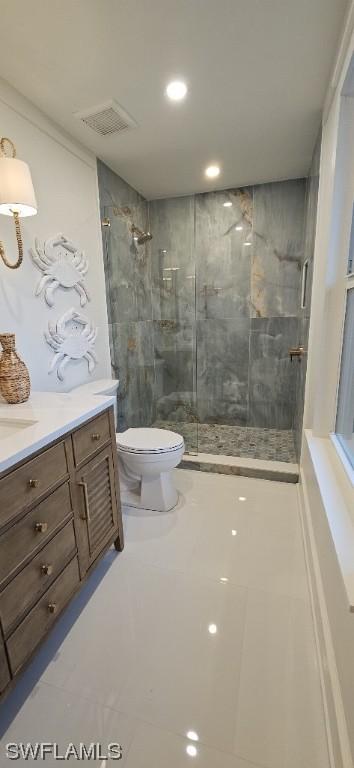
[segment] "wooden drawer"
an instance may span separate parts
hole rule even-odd
[[[1,636],[0,637],[0,694],[5,688],[10,680],[10,675],[7,660],[3,643]]]
[[[8,653],[11,670],[14,675],[20,669],[39,643],[45,636],[60,613],[64,608],[80,583],[78,561],[76,556],[46,592],[10,637],[7,642]]]
[[[0,614],[4,633],[6,636],[26,612],[41,596],[76,553],[76,544],[73,523],[69,522],[33,559],[7,586],[0,594]]]
[[[66,477],[68,470],[64,441],[44,451],[35,458],[27,462],[0,480],[0,528],[34,502],[55,484]]]
[[[80,464],[88,458],[101,447],[105,445],[111,438],[110,431],[110,425],[109,412],[105,411],[93,420],[73,433],[73,441],[74,457],[76,466]]]
[[[0,536],[0,584],[18,568],[22,562],[41,548],[57,528],[72,512],[69,484],[65,483],[28,513],[18,522]],[[36,523],[46,523],[46,530],[36,530]]]

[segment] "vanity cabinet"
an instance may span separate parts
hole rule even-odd
[[[91,569],[106,550],[113,542],[117,550],[122,550],[124,545],[119,490],[113,409],[109,408],[62,438],[0,476],[0,695],[5,691],[42,641]]]

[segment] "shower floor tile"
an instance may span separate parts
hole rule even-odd
[[[257,459],[270,460],[292,463],[296,463],[297,459],[295,451],[294,434],[292,430],[280,430],[263,428],[234,426],[215,424],[203,424],[183,422],[178,422],[159,420],[153,426],[172,430],[183,435],[187,447],[187,451],[192,452],[206,453]]]

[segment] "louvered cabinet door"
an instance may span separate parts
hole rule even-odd
[[[118,533],[118,499],[111,445],[97,455],[97,456],[84,466],[77,476],[77,483],[79,503],[79,515],[85,527],[85,533],[82,542],[86,552],[82,553],[86,568],[87,569],[107,545]]]

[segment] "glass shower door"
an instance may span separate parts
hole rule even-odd
[[[142,198],[135,201],[125,201],[119,206],[106,206],[103,211],[103,234],[107,303],[109,323],[112,375],[119,379],[118,404],[118,431],[123,431],[130,427],[151,427],[154,420],[154,399],[155,379],[152,310],[151,273],[150,264],[149,243],[139,244],[131,227],[135,226],[145,231],[147,227],[147,204]]]
[[[103,209],[103,232],[107,301],[109,321],[112,375],[120,381],[118,400],[118,432],[131,427],[147,427],[154,426],[175,431],[183,435],[188,453],[196,453],[198,449],[198,431],[196,401],[196,326],[194,227],[194,197],[154,201],[147,204],[142,198],[133,204],[129,201],[118,207],[108,206]],[[152,240],[140,244],[132,226],[152,233]]]
[[[151,256],[153,323],[155,382],[155,425],[162,428],[167,428],[182,434],[185,440],[187,453],[198,453],[198,426],[196,400],[196,307],[195,284],[195,216],[194,197],[184,197],[151,201],[149,205],[149,227],[153,237],[150,246]]]

